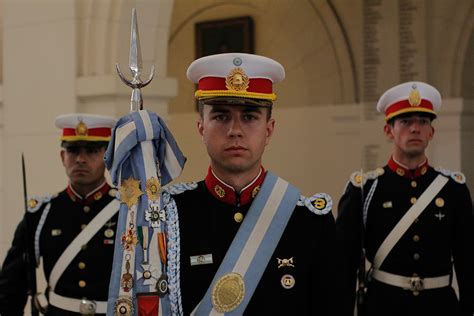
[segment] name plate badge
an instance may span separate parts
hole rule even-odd
[[[213,262],[212,254],[203,254],[205,255],[191,256],[190,258],[191,266],[208,264],[212,264]]]

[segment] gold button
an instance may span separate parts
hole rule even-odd
[[[84,262],[79,262],[78,265],[79,269],[85,269],[86,265]]]
[[[86,282],[84,280],[80,280],[78,284],[80,286],[78,287],[84,288],[86,286]]]
[[[420,255],[417,253],[416,252],[413,256],[413,259],[416,261],[420,259]]]
[[[444,199],[440,197],[436,199],[435,202],[436,206],[441,207],[443,207],[445,203],[444,204]]]
[[[84,206],[83,209],[84,212],[87,213],[90,211],[90,207],[88,206]]]
[[[414,204],[417,202],[417,198],[416,197],[412,197],[410,200],[411,203]]]
[[[415,181],[411,181],[411,186],[414,188],[418,187],[417,186],[417,182]]]
[[[82,224],[81,226],[81,230],[82,230],[88,225],[86,224]]]
[[[85,244],[81,246],[81,250],[83,251],[87,249],[87,244]]]
[[[239,212],[236,212],[234,215],[234,220],[238,223],[242,222],[243,218],[243,214]]]
[[[420,239],[419,235],[414,235],[413,237],[413,241],[418,242]]]

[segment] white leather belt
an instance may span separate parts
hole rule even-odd
[[[373,270],[372,275],[373,278],[383,283],[394,286],[413,291],[414,292],[418,292],[423,290],[440,288],[445,287],[450,285],[450,275],[448,275],[437,277],[422,278],[418,276],[409,277],[397,275],[379,270]]]
[[[69,311],[79,313],[83,315],[105,314],[107,310],[107,301],[96,301],[84,299],[70,298],[61,296],[53,292],[49,292],[49,304],[58,308]]]

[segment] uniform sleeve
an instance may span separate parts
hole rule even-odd
[[[460,190],[459,205],[456,211],[456,215],[454,235],[455,236],[453,254],[454,265],[459,288],[460,301],[462,313],[462,315],[472,315],[474,311],[474,266],[473,253],[474,249],[473,216],[472,201],[467,186],[464,185]]]
[[[4,316],[23,315],[24,308],[27,300],[27,266],[24,258],[26,238],[25,239],[26,227],[26,216],[17,227],[11,247],[8,252],[0,272],[0,315]]]
[[[354,315],[355,300],[357,273],[358,267],[360,260],[362,245],[362,231],[363,227],[362,220],[362,209],[361,190],[349,184],[338,205],[338,214],[336,222],[336,267],[337,271],[336,278],[337,303],[336,307],[338,311],[337,315],[345,316]]]
[[[334,278],[335,274],[335,259],[334,255],[335,241],[335,224],[332,212],[327,213],[329,214],[315,216],[320,217],[318,223],[319,227],[315,228],[319,231],[316,244],[313,265],[312,281],[315,286],[315,290],[312,309],[315,315],[333,315],[335,292]]]

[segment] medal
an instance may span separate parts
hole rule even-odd
[[[129,258],[130,260],[130,255],[128,255],[128,256],[125,267],[126,267],[126,274],[125,272],[122,276],[121,282],[121,286],[125,292],[129,292],[133,285],[133,277],[131,273],[129,272],[130,268],[130,263]]]
[[[146,190],[147,196],[150,201],[154,201],[159,199],[159,195],[160,185],[159,181],[154,177],[150,177],[152,178],[147,179],[146,184]]]
[[[128,204],[127,205],[130,210],[131,209],[133,205],[137,204],[139,198],[143,193],[140,189],[140,180],[135,180],[132,176],[128,179],[123,181],[121,186],[119,190],[120,192],[120,196],[122,203]]]
[[[156,289],[159,296],[162,297],[167,293],[168,287],[168,283],[166,274],[163,273],[159,278],[156,284]]]
[[[111,229],[109,228],[104,231],[104,236],[107,238],[112,238],[114,235],[114,231]]]
[[[224,275],[217,281],[213,288],[212,293],[212,304],[215,310],[220,313],[224,313],[232,311],[239,306],[242,302],[244,298],[245,292],[245,286],[243,278],[240,274],[232,272]]]
[[[117,299],[115,303],[114,314],[114,316],[130,316],[134,314],[134,310],[133,305],[131,298],[122,296]]]

